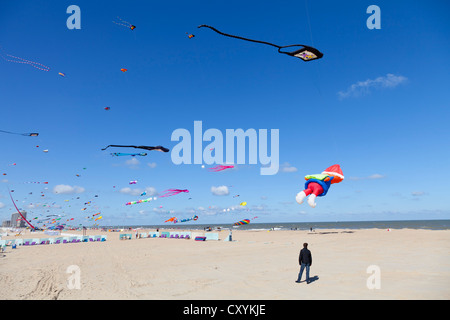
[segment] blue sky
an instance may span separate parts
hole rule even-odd
[[[0,130],[19,132],[40,132],[39,137],[0,134],[0,220],[8,219],[14,210],[7,189],[12,189],[17,205],[35,216],[58,214],[74,219],[73,223],[92,224],[85,217],[101,211],[103,225],[126,224],[161,224],[170,217],[187,218],[197,213],[197,223],[230,223],[255,216],[258,222],[426,219],[450,219],[450,206],[446,196],[450,174],[448,170],[450,127],[448,76],[450,69],[448,61],[450,24],[446,14],[450,8],[446,1],[228,1],[226,5],[212,1],[133,1],[4,1],[0,1],[0,44],[4,53],[39,62],[51,68],[48,72],[0,59]],[[170,140],[172,132],[181,127],[192,132],[195,120],[202,121],[203,129],[216,128],[225,133],[226,129],[280,129],[280,172],[272,176],[260,175],[260,165],[237,165],[236,169],[213,173],[198,165],[173,165],[169,153],[151,152],[145,157],[112,157],[109,152],[133,152],[139,149],[101,149],[110,144],[162,145],[172,149],[177,143]],[[316,209],[295,203],[295,195],[304,188],[304,175],[318,173],[335,163],[340,164],[346,178],[342,183],[332,186],[326,197],[318,198]],[[272,47],[224,37],[206,28],[197,29],[200,24],[208,24],[224,32],[283,45],[302,43],[317,47],[325,56],[320,60],[308,62],[280,54]],[[126,207],[126,202],[145,198],[135,194],[146,189],[156,194],[170,188],[190,189],[189,193]],[[69,30],[66,25],[68,5],[77,4],[81,10],[81,30]],[[374,3],[381,8],[381,29],[368,30],[366,8]],[[138,27],[132,30],[113,24],[118,16]],[[228,187],[228,194],[216,195],[210,190],[222,186]],[[70,186],[64,194],[55,192],[60,185]],[[49,185],[25,183],[49,181]],[[129,180],[138,180],[137,185],[128,185]],[[241,201],[247,201],[247,207],[238,207]],[[186,33],[196,35],[189,40]]]

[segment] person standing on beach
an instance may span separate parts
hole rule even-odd
[[[295,282],[299,284],[304,270],[306,267],[306,281],[309,285],[310,281],[309,275],[310,267],[312,264],[312,256],[310,250],[307,249],[308,243],[304,243],[303,245],[303,249],[300,251],[299,258],[300,271],[298,275],[298,279]]]

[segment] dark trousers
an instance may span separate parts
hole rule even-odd
[[[301,280],[302,275],[305,268],[306,268],[306,281],[309,282],[309,278],[310,264],[306,264],[302,263],[300,269],[300,271],[298,277],[297,282],[300,282]]]

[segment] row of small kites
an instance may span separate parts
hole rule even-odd
[[[297,44],[282,46],[274,44],[269,42],[251,39],[229,34],[222,32],[211,26],[205,25],[201,25],[197,28],[208,28],[223,36],[232,38],[271,46],[277,48],[279,53],[298,58],[304,61],[310,61],[319,59],[323,57],[323,54],[317,49],[307,45],[301,44]],[[51,68],[39,62],[30,60],[7,53],[0,47],[0,55],[5,61],[27,65],[39,70],[48,72]],[[117,25],[125,27],[131,30],[135,30],[136,26],[118,17],[118,21],[112,21]],[[288,48],[292,48],[294,47],[298,47],[300,48],[293,51],[282,51],[282,49]],[[189,39],[193,39],[196,35],[186,32],[186,34]],[[66,77],[66,73],[61,72],[57,73],[62,77]],[[127,72],[127,68],[121,68],[121,72]]]
[[[191,216],[193,217],[183,219],[179,219],[175,217],[172,217],[165,221],[166,222],[181,223],[183,222],[194,221],[198,220],[198,216],[197,215]],[[254,217],[250,219],[246,219],[233,223],[233,226],[239,226],[249,224],[251,220],[258,218],[256,215],[255,217]]]

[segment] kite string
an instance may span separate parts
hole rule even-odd
[[[311,42],[312,46],[315,47],[314,41],[313,39],[312,30],[309,12],[307,0],[305,0],[305,4],[307,19],[309,30]],[[335,150],[335,154],[339,154],[339,152],[336,141],[336,138],[333,134],[331,138],[333,141],[333,145]],[[320,73],[318,68],[316,66],[316,73],[318,78],[318,82],[321,83],[321,78]],[[323,100],[322,92],[321,91],[319,85],[318,86],[316,82],[315,84],[317,89],[318,89],[320,97]]]
[[[307,20],[309,28],[310,37],[312,46],[315,47],[312,34],[312,31],[310,19],[308,7],[307,0],[305,0],[305,4],[306,10]]]

